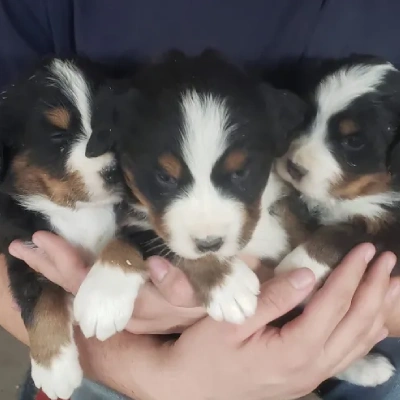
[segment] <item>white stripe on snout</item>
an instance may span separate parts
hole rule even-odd
[[[199,255],[194,246],[193,239],[204,239],[208,236],[222,237],[225,241],[219,253],[223,256],[232,256],[238,249],[238,242],[243,220],[243,207],[241,203],[222,194],[219,189],[215,187],[211,179],[211,175],[215,164],[227,148],[229,136],[234,128],[229,117],[229,108],[224,100],[211,94],[201,95],[194,91],[188,91],[182,94],[181,105],[182,117],[181,148],[182,156],[191,174],[193,183],[181,197],[172,203],[165,214],[165,221],[170,233],[170,246],[177,254],[189,258],[197,258]]]
[[[386,74],[390,71],[394,71],[395,67],[389,63],[378,65],[357,65],[347,68],[343,68],[325,78],[319,85],[315,94],[315,100],[318,108],[317,115],[312,130],[313,135],[325,135],[327,122],[330,117],[344,109],[353,101],[357,98],[367,93],[373,92],[383,81]]]

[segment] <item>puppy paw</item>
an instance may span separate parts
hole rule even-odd
[[[243,323],[246,318],[252,316],[256,311],[258,296],[260,288],[260,284],[258,278],[255,274],[245,263],[240,260],[235,260],[232,265],[232,270],[230,274],[225,277],[223,282],[217,287],[211,290],[210,301],[207,307],[207,311],[210,316],[216,320],[221,321],[225,321],[238,324]]]
[[[103,341],[123,330],[126,326],[132,315],[136,298],[141,287],[144,283],[145,279],[142,274],[135,272],[127,272],[117,266],[104,263],[98,262],[92,268],[82,284],[78,292],[74,301],[74,316],[86,338],[94,336]]]
[[[305,247],[301,245],[296,248],[290,253],[286,256],[283,259],[275,269],[275,275],[280,275],[280,274],[292,271],[296,269],[307,268],[312,270],[316,278],[317,282],[322,282],[331,271],[330,267],[326,264],[318,261],[309,255]]]
[[[382,355],[376,354],[370,354],[356,361],[352,364],[342,373],[336,376],[340,379],[344,380],[356,385],[367,387],[374,387],[384,383],[390,379],[395,374],[395,368],[388,358]]]
[[[37,388],[42,390],[50,399],[70,399],[75,389],[81,385],[83,374],[79,361],[77,348],[74,343],[62,348],[60,354],[56,357],[54,357],[49,366],[44,366],[31,359],[32,368],[31,372],[34,383]]]

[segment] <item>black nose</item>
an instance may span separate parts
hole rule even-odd
[[[289,174],[294,180],[298,181],[302,179],[307,173],[307,170],[304,168],[293,162],[292,160],[288,159],[287,162],[287,170]]]
[[[223,243],[223,237],[209,236],[204,239],[196,239],[194,240],[197,247],[200,252],[213,252],[218,251],[221,247]]]

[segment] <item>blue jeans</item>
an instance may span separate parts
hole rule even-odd
[[[395,364],[397,368],[397,374],[388,382],[375,388],[364,388],[346,383],[341,383],[334,388],[329,394],[324,397],[324,400],[350,400],[354,399],[367,400],[400,400],[400,339],[396,338],[387,339],[377,346],[377,348],[387,354]]]

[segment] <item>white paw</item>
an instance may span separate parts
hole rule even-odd
[[[208,314],[213,318],[218,321],[224,320],[228,322],[239,324],[243,322],[248,317],[252,316],[256,311],[258,296],[260,288],[260,284],[258,278],[255,274],[245,263],[240,260],[235,260],[232,265],[232,270],[230,274],[226,276],[223,283],[211,291],[210,302],[207,308]]]
[[[274,270],[275,274],[276,275],[302,268],[308,268],[312,270],[316,278],[317,282],[321,282],[330,272],[331,270],[327,264],[319,262],[315,259],[310,256],[304,246],[298,246],[284,258]]]
[[[66,347],[62,348],[60,353],[57,357],[53,359],[49,367],[46,367],[39,364],[32,359],[31,361],[32,365],[32,378],[37,388],[41,389],[50,399],[70,399],[74,390],[80,386],[83,376],[82,370],[79,361],[77,348],[74,343]]]
[[[135,272],[126,272],[117,266],[104,264],[100,263],[96,263],[92,268],[82,284],[78,292],[74,301],[74,315],[75,319],[80,325],[82,331],[86,338],[95,336],[102,341],[107,339],[125,328],[132,315],[136,298],[141,287],[144,283],[145,279],[142,274]]]
[[[395,372],[395,368],[388,358],[382,355],[374,354],[370,354],[356,361],[352,364],[342,373],[336,376],[340,379],[344,380],[356,385],[367,387],[374,387],[384,383],[390,379]]]

